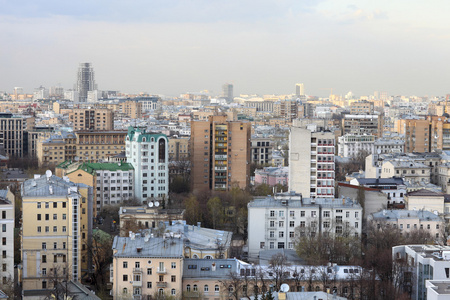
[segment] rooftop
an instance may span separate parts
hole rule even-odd
[[[22,197],[45,197],[66,196],[72,193],[77,193],[79,187],[88,187],[87,185],[80,183],[75,184],[67,179],[63,179],[54,175],[49,172],[49,176],[45,175],[35,175],[35,179],[30,179],[25,181],[22,186]]]
[[[183,268],[183,278],[219,278],[228,279],[231,273],[238,273],[242,265],[243,266],[250,266],[246,263],[235,259],[184,259]]]
[[[147,237],[143,237],[136,233],[135,237],[115,237],[112,246],[115,257],[160,257],[183,258],[183,239],[179,238],[173,238],[153,237],[155,238]]]
[[[80,164],[77,169],[78,170],[83,170],[88,173],[94,175],[95,175],[96,171],[100,170],[115,171],[125,171],[134,170],[134,169],[131,163],[90,163],[87,162]]]
[[[374,213],[372,215],[374,219],[383,219],[387,220],[388,219],[394,221],[402,219],[418,219],[424,221],[442,221],[442,219],[437,215],[429,211],[421,210],[382,210],[382,211]]]

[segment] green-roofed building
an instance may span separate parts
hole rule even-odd
[[[104,205],[110,205],[121,204],[122,202],[134,199],[134,169],[131,163],[101,163],[79,162],[72,163],[70,162],[63,162],[56,167],[56,173],[62,176],[67,176],[72,182],[85,184],[94,187],[94,204],[95,215],[99,212]]]
[[[135,172],[134,191],[136,198],[140,200],[144,203],[147,203],[148,199],[154,199],[163,200],[167,197],[169,184],[168,155],[168,139],[165,134],[157,133],[149,133],[142,129],[129,127],[126,139],[126,150],[127,162],[133,165]]]

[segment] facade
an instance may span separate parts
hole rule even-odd
[[[427,119],[409,119],[401,120],[404,127],[400,129],[405,133],[405,152],[433,152],[439,150],[450,150],[450,123],[447,117],[435,116],[427,116]]]
[[[75,163],[68,165],[61,164],[60,166],[64,168],[63,174],[69,178],[72,182],[85,184],[94,188],[94,192],[93,196],[94,200],[94,217],[106,205],[114,205],[134,199],[134,169],[132,165],[128,163],[91,163],[86,162],[82,163]]]
[[[381,178],[402,177],[404,180],[412,183],[417,182],[430,183],[430,175],[431,168],[423,163],[410,160],[402,160],[389,160],[382,163],[381,170]]]
[[[347,134],[338,138],[338,155],[342,157],[356,157],[360,153],[364,151],[367,155],[374,153],[374,145],[376,137],[373,135],[363,135]]]
[[[350,105],[350,114],[355,115],[362,115],[364,114],[369,115],[373,115],[374,113],[374,104],[375,103],[364,100],[360,101],[354,102]]]
[[[233,94],[233,84],[232,84],[227,83],[222,86],[223,94],[223,99],[224,97],[227,101],[229,103],[233,102],[234,97]]]
[[[250,182],[250,148],[251,124],[247,122],[237,121],[227,121],[227,117],[222,115],[209,116],[208,121],[191,121],[191,137],[190,141],[191,161],[191,179],[194,190],[230,190],[235,183],[241,188],[246,188]]]
[[[98,109],[73,109],[69,114],[69,121],[72,122],[74,131],[91,130],[114,130],[114,112],[108,109]]]
[[[374,213],[368,216],[368,221],[371,221],[376,224],[388,224],[394,228],[397,228],[401,230],[402,234],[408,236],[413,231],[421,230],[426,231],[437,241],[441,240],[443,237],[444,220],[437,215],[429,211],[423,210],[382,210],[382,211]]]
[[[346,114],[342,120],[342,135],[349,133],[356,134],[371,134],[380,137],[383,135],[383,119],[381,115],[373,114],[369,115],[365,114],[361,115],[357,114]]]
[[[76,138],[76,152],[75,161],[81,161],[100,162],[107,161],[109,157],[119,154],[125,150],[125,138],[128,131],[114,130],[100,131],[81,131],[75,132]]]
[[[392,256],[394,263],[397,262],[401,264],[405,264],[406,268],[397,268],[404,274],[395,274],[395,276],[404,276],[409,279],[404,286],[400,287],[410,291],[411,299],[416,300],[427,300],[427,293],[426,284],[428,280],[449,280],[450,258],[450,246],[428,245],[403,245],[401,246],[396,246],[392,248]]]
[[[445,209],[444,200],[445,202],[444,194],[431,191],[425,189],[421,189],[413,192],[408,193],[405,197],[405,201],[407,206],[406,208],[409,210],[425,210],[430,211],[434,213],[435,211],[439,215],[444,214]]]
[[[0,190],[0,227],[1,225],[0,234],[1,243],[0,246],[1,263],[0,274],[0,283],[5,285],[14,282],[14,228],[15,214],[14,210],[15,198],[13,193],[9,190]]]
[[[361,235],[362,221],[362,209],[361,205],[348,199],[312,198],[304,198],[300,195],[293,192],[277,194],[273,197],[270,196],[266,197],[256,198],[248,204],[248,236],[249,260],[256,260],[258,256],[259,251],[274,249],[294,249],[295,228],[300,227],[301,233],[304,228],[316,228],[317,232],[327,232],[332,228],[336,234],[343,232],[345,226],[353,231],[354,234]]]
[[[9,113],[0,113],[0,144],[5,148],[6,154],[10,157],[23,157],[25,153],[24,152],[24,131],[27,125],[26,119],[20,117],[16,117]]]
[[[304,85],[303,83],[300,83],[296,84],[296,94],[295,94],[297,98],[301,96],[304,96],[305,94]]]
[[[282,101],[275,102],[273,105],[273,112],[275,116],[278,116],[282,118],[288,122],[291,122],[298,117],[298,109],[299,105],[297,101],[295,100],[280,100]]]
[[[94,72],[92,67],[90,63],[80,63],[78,70],[77,77],[76,89],[79,95],[78,102],[85,103],[87,102],[88,92],[88,91],[92,91],[97,89],[97,85],[95,83],[94,76]]]
[[[272,139],[268,138],[258,137],[252,137],[251,140],[251,162],[254,163],[264,165],[268,165],[272,163],[272,157],[273,143]]]
[[[267,184],[270,186],[272,186],[280,184],[286,186],[287,186],[288,182],[289,168],[287,167],[265,167],[262,169],[256,169],[255,172],[255,180],[254,178],[255,185],[262,184]]]
[[[190,155],[189,150],[189,138],[174,138],[170,137],[168,141],[169,151],[168,149],[169,155],[169,159],[172,161],[185,161],[189,160]]]
[[[148,299],[156,294],[167,297],[171,296],[177,299],[181,299],[182,289],[183,251],[183,240],[179,238],[166,239],[161,237],[156,237],[152,238],[148,236],[142,237],[140,235],[130,234],[130,237],[121,237],[115,236],[113,244],[113,264],[111,280],[113,286],[112,293],[114,299]]]
[[[405,153],[405,143],[404,139],[396,138],[398,139],[390,138],[384,138],[384,137],[379,139],[374,142],[374,149],[373,153],[377,154],[398,153]]]
[[[162,134],[153,134],[137,128],[129,127],[126,139],[126,150],[127,162],[133,166],[135,171],[134,190],[135,197],[146,204],[148,198],[155,199],[165,199],[169,191],[169,167],[168,140],[166,135]]]
[[[122,113],[133,119],[138,119],[142,117],[143,106],[142,102],[130,100],[121,103],[121,109]]]
[[[55,165],[59,164],[65,161],[71,161],[75,160],[76,156],[76,135],[71,132],[65,132],[63,131],[59,134],[55,134],[45,139],[39,139],[36,145],[36,154],[40,166]]]
[[[334,198],[335,182],[335,164],[334,160],[335,150],[335,136],[333,132],[329,131],[322,131],[316,127],[307,128],[291,127],[289,141],[289,190],[294,191],[301,194],[305,197],[325,197]]]
[[[52,134],[54,130],[54,127],[42,126],[34,126],[32,130],[28,131],[28,145],[27,154],[32,157],[37,157],[37,147],[39,140],[41,140],[49,138]]]
[[[35,175],[35,178],[25,181],[22,186],[22,204],[23,218],[21,242],[22,268],[22,284],[24,293],[31,290],[52,290],[52,278],[60,278],[60,280],[69,280],[78,281],[92,269],[91,260],[87,250],[92,230],[93,209],[92,188],[82,184],[74,184],[66,178],[62,179],[53,175],[48,170],[46,175]]]

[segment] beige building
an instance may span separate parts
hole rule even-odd
[[[361,114],[346,114],[342,120],[342,131],[341,136],[348,133],[357,134],[371,134],[380,137],[383,135],[383,128],[384,124],[382,115],[374,114],[369,115],[365,114],[359,115]]]
[[[169,160],[174,161],[180,161],[189,160],[190,155],[189,150],[189,138],[184,138],[182,137],[178,138],[174,138],[170,137],[168,142],[168,146]]]
[[[399,122],[405,127],[401,129],[405,135],[405,152],[433,152],[439,150],[450,150],[450,123],[446,117],[436,116],[427,116],[427,118],[422,120],[412,119],[400,120]]]
[[[38,139],[36,146],[36,154],[40,166],[44,166],[55,165],[59,164],[65,161],[71,161],[75,160],[76,154],[76,135],[71,132],[65,132],[63,131],[58,134],[52,135],[46,139]]]
[[[113,258],[111,282],[112,282],[112,294],[115,300],[124,299],[153,299],[158,295],[166,297],[173,297],[180,300],[182,296],[183,247],[183,241],[178,235],[172,238],[154,237],[147,236],[143,237],[135,234],[130,234],[130,237],[115,237],[113,244]]]
[[[431,168],[423,163],[417,162],[410,160],[389,160],[382,163],[381,168],[381,178],[402,177],[405,181],[412,182],[412,183],[417,182],[430,183]]]
[[[411,210],[421,210],[423,209],[428,211],[435,212],[440,215],[444,214],[445,210],[444,199],[444,194],[423,189],[416,191],[407,193],[405,197],[406,209]]]
[[[114,112],[108,109],[74,109],[69,115],[69,121],[73,123],[73,127],[74,131],[85,130],[114,130]]]
[[[80,131],[76,132],[76,155],[75,160],[82,161],[88,161],[92,162],[107,161],[108,157],[119,154],[125,150],[125,138],[128,131],[110,130],[100,131]]]
[[[362,100],[362,101],[353,102],[350,106],[350,114],[356,114],[354,115],[361,114],[370,114],[368,115],[374,114],[374,103],[366,100]]]
[[[91,260],[87,251],[92,229],[92,211],[93,207],[92,198],[92,188],[82,184],[74,184],[66,178],[62,179],[53,175],[48,170],[46,175],[35,175],[35,178],[25,181],[22,186],[22,202],[23,219],[21,241],[22,269],[22,284],[24,292],[34,290],[49,290],[53,288],[51,279],[80,281],[91,269]]]
[[[33,157],[37,157],[37,145],[40,140],[44,140],[50,138],[53,132],[54,128],[55,127],[45,126],[34,126],[33,129],[28,131],[28,155]]]
[[[444,222],[442,218],[432,212],[425,210],[383,210],[369,215],[368,220],[374,222],[378,226],[384,223],[401,230],[402,234],[408,236],[412,231],[423,230],[429,233],[433,238],[438,239],[443,237]]]
[[[136,119],[141,118],[142,116],[142,103],[137,101],[127,101],[120,103],[121,108],[121,112],[131,118]]]
[[[216,190],[230,190],[235,183],[241,188],[245,188],[249,185],[250,179],[250,145],[251,127],[250,123],[238,121],[230,122],[225,119],[228,117],[221,115],[215,115],[209,117],[208,121],[191,121],[191,128],[190,150],[191,156],[191,174],[193,190],[203,190],[207,189]]]

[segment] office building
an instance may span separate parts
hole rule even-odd
[[[149,133],[141,129],[129,127],[126,137],[126,152],[127,162],[133,166],[135,171],[134,190],[135,197],[146,204],[148,198],[162,199],[166,199],[169,191],[169,170],[168,163],[169,159],[168,148],[168,140],[166,135]]]
[[[26,129],[27,123],[26,119],[19,117],[14,116],[10,113],[0,113],[0,145],[2,143],[7,155],[11,157],[24,157],[24,130]]]
[[[114,130],[114,112],[108,109],[73,109],[73,111],[69,113],[69,121],[72,122],[74,131],[87,130]]]
[[[316,126],[309,126],[308,128],[296,127],[291,127],[289,141],[289,190],[294,191],[301,194],[305,197],[309,197],[313,198],[318,197],[322,198],[325,197],[334,198],[335,190],[335,164],[334,160],[335,152],[335,133]]]
[[[295,94],[297,98],[298,98],[305,95],[304,86],[304,84],[303,83],[300,83],[296,84],[296,94]]]
[[[251,139],[251,162],[254,163],[262,165],[267,165],[265,166],[271,165],[272,161],[273,140],[270,138],[261,137],[253,136]]]
[[[94,71],[90,63],[80,63],[78,70],[76,88],[79,98],[78,97],[78,102],[82,103],[86,103],[87,102],[88,94],[89,91],[92,91],[97,89],[97,85],[95,84],[94,75]]]
[[[82,184],[74,184],[66,178],[63,179],[53,175],[48,170],[44,176],[35,175],[34,179],[26,180],[22,186],[22,204],[23,218],[21,242],[22,268],[22,285],[24,293],[36,290],[50,291],[55,278],[59,281],[67,280],[80,281],[83,276],[92,270],[91,260],[88,251],[92,229],[93,193],[92,187]]]
[[[250,150],[251,124],[247,122],[237,121],[227,121],[226,115],[209,116],[207,121],[191,121],[191,137],[190,141],[191,161],[191,179],[194,190],[230,190],[234,184],[243,189],[249,185],[250,181]]]
[[[14,280],[14,229],[15,211],[14,207],[15,203],[15,198],[13,193],[8,189],[6,190],[0,190],[0,241],[1,239],[0,250],[1,259],[0,268],[0,284],[11,284]]]
[[[229,103],[233,102],[234,97],[233,96],[233,84],[232,84],[227,83],[222,86],[223,94],[223,99],[224,97],[227,101]]]
[[[319,234],[325,232],[338,235],[344,233],[345,229],[349,229],[351,233],[360,236],[362,225],[362,208],[360,204],[347,198],[338,199],[332,198],[305,198],[301,195],[293,192],[287,192],[265,197],[258,197],[248,204],[248,236],[249,260],[255,260],[258,256],[259,251],[275,249],[294,249],[295,228],[300,226],[301,230],[311,229]]]

